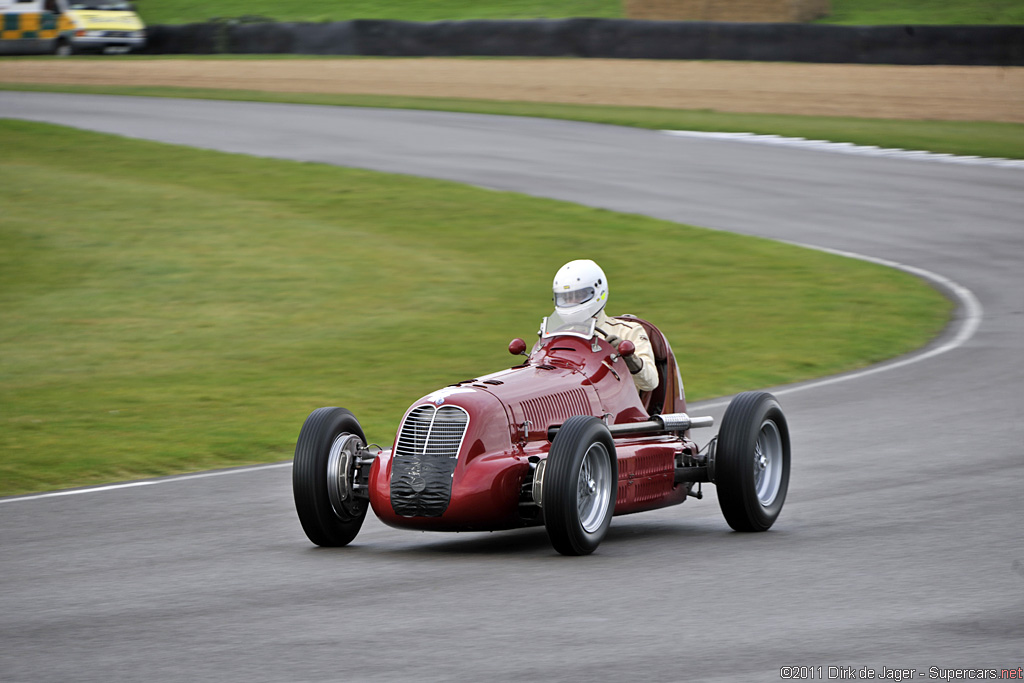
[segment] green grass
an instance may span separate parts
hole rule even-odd
[[[1024,3],[1019,0],[903,0],[896,2],[889,0],[831,0],[832,13],[820,23],[855,25],[900,25],[904,24],[969,25],[1015,25],[1024,24]]]
[[[472,19],[519,19],[585,17],[622,17],[622,3],[618,0],[517,0],[498,2],[491,0],[374,0],[327,0],[313,4],[285,3],[273,0],[222,0],[212,3],[195,0],[143,0],[138,5],[138,11],[147,24],[179,24],[219,18],[262,17],[280,21],[339,21],[355,19],[395,19],[413,21],[463,20]]]
[[[303,94],[188,88],[6,84],[0,83],[0,90],[51,91],[168,97],[188,97],[214,99],[436,110],[544,117],[647,128],[771,134],[945,153],[991,157],[1024,158],[1024,124],[989,122],[933,121],[732,113],[703,110],[680,110],[661,108],[489,101],[469,99],[358,95]]]
[[[305,415],[324,404],[354,409],[372,440],[389,446],[402,413],[412,400],[440,386],[511,365],[505,346],[513,336],[531,337],[550,305],[549,280],[561,263],[588,256],[601,262],[612,282],[610,311],[639,313],[657,321],[674,344],[691,400],[818,376],[869,364],[919,347],[946,324],[951,305],[935,291],[904,273],[774,242],[439,181],[204,151],[32,123],[0,120],[0,412],[0,495],[288,458]]]
[[[481,19],[514,19],[588,17],[623,18],[622,0],[522,0],[501,2],[478,0],[330,0],[310,4],[284,3],[274,0],[223,0],[213,3],[196,0],[142,0],[138,4],[140,13],[147,24],[181,24],[221,18],[262,17],[280,21],[337,21],[355,19],[396,19],[414,21]],[[854,25],[914,24],[1024,24],[1024,4],[1019,0],[904,0],[898,3],[887,0],[831,0],[832,15],[823,22]]]

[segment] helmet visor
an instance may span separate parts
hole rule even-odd
[[[584,288],[554,293],[554,300],[556,308],[561,308],[580,305],[589,301],[595,296],[595,289],[591,287]]]

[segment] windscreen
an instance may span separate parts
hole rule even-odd
[[[559,335],[566,335],[575,336],[589,340],[593,338],[595,331],[596,322],[594,318],[590,318],[583,322],[575,323],[568,322],[559,317],[557,311],[552,313],[549,317],[544,318],[541,327],[541,337],[547,338]]]

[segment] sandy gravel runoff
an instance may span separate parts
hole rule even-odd
[[[111,59],[0,59],[0,82],[105,85],[147,85],[239,89],[283,92],[403,95],[590,104],[627,105],[727,111],[887,118],[1024,122],[1024,67],[910,66],[585,59],[485,59],[459,58],[187,60],[169,59]]]

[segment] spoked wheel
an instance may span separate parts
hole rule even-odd
[[[614,511],[617,491],[617,463],[613,439],[607,427],[596,417],[579,416],[571,418],[564,423],[552,443],[545,468],[542,501],[545,525],[553,547],[564,555],[583,555],[593,553],[606,534]]]
[[[342,408],[330,407],[317,409],[307,418],[300,432],[293,461],[293,495],[300,522],[308,538],[316,545],[334,547],[348,545],[359,532],[367,511],[366,502],[355,497],[351,489],[353,470],[356,452],[365,447],[366,440],[359,423],[351,412]]]
[[[745,392],[735,397],[727,408],[718,437],[715,453],[715,478],[720,506],[728,524],[737,531],[764,531],[771,527],[781,511],[788,488],[791,452],[788,426],[778,401],[771,394],[764,392]]]

